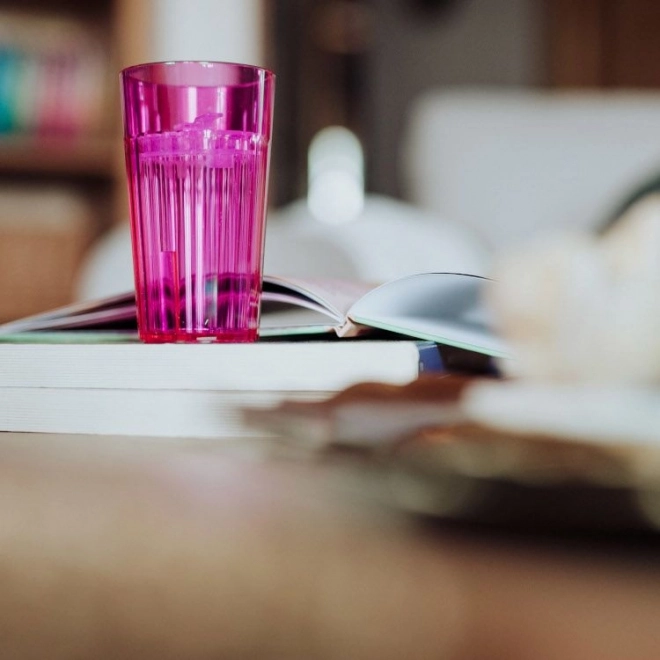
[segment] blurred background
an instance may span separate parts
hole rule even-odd
[[[378,281],[416,270],[458,270],[486,273],[492,256],[522,241],[562,228],[597,230],[636,189],[660,174],[660,3],[655,0],[95,0],[0,0],[0,322],[87,297],[102,295],[132,286],[119,106],[118,70],[128,64],[163,59],[214,59],[265,65],[277,73],[275,131],[272,155],[266,270],[278,274],[347,276]]]

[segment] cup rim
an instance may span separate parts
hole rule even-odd
[[[185,59],[183,60],[163,60],[151,61],[135,64],[122,68],[120,72],[122,76],[134,77],[137,71],[159,66],[161,67],[183,65],[198,65],[232,67],[236,67],[265,73],[269,77],[276,78],[276,74],[272,70],[265,67],[246,63],[230,61],[204,59],[200,60]]]

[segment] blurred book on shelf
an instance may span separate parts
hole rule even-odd
[[[0,12],[0,135],[19,133],[54,135],[98,134],[107,129],[108,83],[108,54],[101,33],[88,21],[72,17],[45,13],[38,14],[3,8]]]

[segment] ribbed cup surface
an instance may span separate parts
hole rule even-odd
[[[146,65],[123,72],[125,136],[139,330],[141,338],[146,342],[199,341],[255,341],[258,333],[262,272],[266,197],[272,105],[272,82],[261,69],[222,64],[198,64],[187,62],[177,72],[177,63]],[[185,77],[197,73],[196,85],[185,85]]]

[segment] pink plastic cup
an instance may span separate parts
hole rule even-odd
[[[274,97],[274,73],[258,67],[230,63],[185,61],[142,64],[121,71],[126,160],[139,334],[143,342],[251,342],[258,338],[268,173]]]

